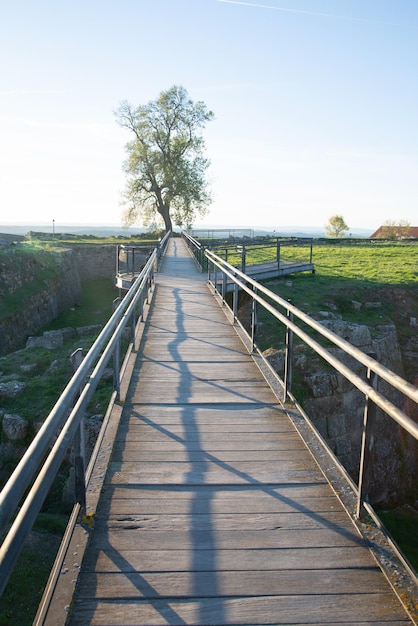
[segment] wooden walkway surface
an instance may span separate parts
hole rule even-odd
[[[406,624],[410,620],[337,497],[212,295],[180,239],[172,239],[157,280],[155,296],[145,333],[145,342],[136,364],[90,542],[79,578],[70,625],[122,625],[193,624],[199,626],[229,624]]]

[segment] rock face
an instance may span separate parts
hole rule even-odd
[[[341,462],[354,479],[358,478],[365,403],[364,395],[319,357],[306,355],[304,346],[299,346],[295,349],[294,362],[295,375],[303,382],[308,397],[302,402],[305,411]],[[418,447],[415,441],[401,432],[401,428],[378,409],[373,458],[372,486],[369,497],[371,503],[396,504],[399,497],[404,497],[416,484],[415,476],[418,469]],[[338,320],[325,320],[322,324],[399,375],[404,376],[403,363],[395,326],[390,324],[378,327],[373,338],[368,327]],[[354,359],[338,348],[331,348],[330,352],[362,378],[366,378],[366,368],[355,363]],[[284,370],[284,353],[270,350],[265,354],[281,377]],[[395,405],[402,407],[402,398],[383,381],[379,381],[379,387]]]

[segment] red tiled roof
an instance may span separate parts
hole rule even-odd
[[[410,228],[409,226],[407,237],[410,238],[418,238],[418,226],[411,226]],[[384,226],[380,226],[371,236],[370,234],[370,238],[374,238],[385,237],[382,233],[386,227]]]

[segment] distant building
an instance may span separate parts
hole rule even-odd
[[[400,239],[413,238],[418,238],[418,226],[412,226],[408,227],[395,225],[382,225],[369,237],[372,238]]]

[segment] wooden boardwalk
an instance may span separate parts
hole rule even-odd
[[[172,238],[157,281],[154,301],[122,416],[93,531],[78,582],[70,620],[70,625],[116,625],[329,624],[411,624],[407,615],[326,479],[212,295],[181,240]]]

